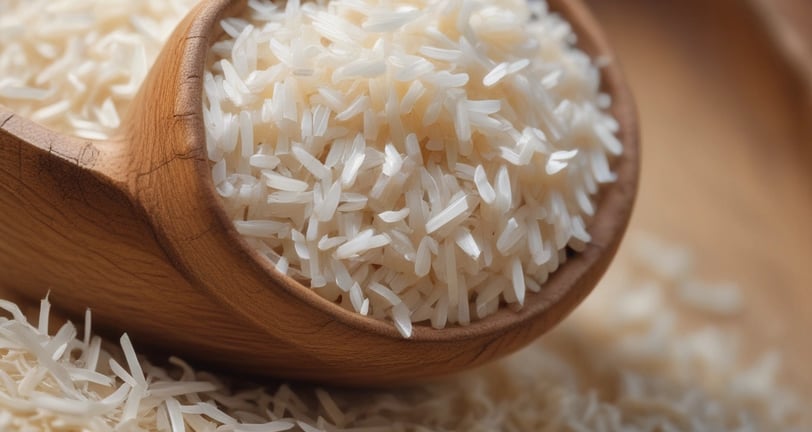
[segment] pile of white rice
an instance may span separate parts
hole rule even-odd
[[[636,243],[631,251],[622,252],[604,283],[569,320],[540,341],[503,361],[435,383],[391,390],[352,391],[289,383],[261,386],[195,370],[174,357],[159,367],[136,355],[126,335],[118,347],[91,334],[89,313],[83,331],[69,324],[48,335],[49,303],[43,300],[41,316],[29,324],[13,303],[0,302],[10,317],[0,319],[0,431],[230,431],[267,432],[287,430],[308,432],[321,431],[653,431],[809,431],[812,426],[805,404],[776,381],[781,362],[778,353],[768,352],[752,361],[743,361],[737,344],[744,335],[711,325],[714,319],[736,317],[744,300],[737,289],[699,281],[689,270],[691,256],[649,240]],[[713,301],[681,300],[682,287],[704,285]],[[685,327],[685,310],[708,312],[705,319]],[[712,312],[724,303],[723,313]]]
[[[21,116],[38,122],[56,131],[90,139],[105,139],[115,134],[128,105],[137,91],[169,34],[197,0],[0,0],[0,105],[5,105]]]
[[[242,17],[226,18],[221,24],[227,35],[213,46],[204,80],[204,116],[212,175],[225,208],[240,233],[281,272],[297,277],[325,298],[361,314],[392,321],[404,337],[410,337],[413,322],[428,322],[435,328],[467,323],[495,312],[501,303],[520,308],[528,292],[538,292],[548,277],[565,259],[568,247],[578,252],[591,239],[586,228],[595,211],[595,196],[601,184],[614,181],[608,160],[621,152],[616,121],[605,112],[610,98],[599,92],[599,71],[588,56],[578,50],[569,24],[547,10],[544,2],[453,0],[341,0],[305,2],[255,0]]]

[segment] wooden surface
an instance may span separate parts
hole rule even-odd
[[[399,382],[470,368],[519,348],[559,322],[590,292],[612,259],[628,220],[638,184],[637,115],[623,77],[614,63],[602,69],[605,90],[613,96],[613,113],[621,125],[619,136],[626,150],[613,166],[620,178],[601,192],[598,211],[589,228],[593,241],[552,275],[541,294],[528,294],[521,312],[504,310],[468,326],[437,330],[417,325],[410,340],[404,340],[392,325],[350,312],[328,301],[279,273],[243,241],[219,205],[205,152],[201,97],[203,64],[220,18],[244,8],[246,1],[214,0],[202,3],[172,36],[136,99],[119,137],[108,143],[92,143],[63,138],[0,109],[0,214],[4,219],[0,227],[0,269],[0,287],[12,289],[36,301],[48,292],[55,307],[77,318],[91,306],[95,324],[130,333],[138,345],[169,348],[173,353],[246,372],[354,385]],[[550,6],[570,19],[583,49],[594,56],[613,57],[594,21],[580,1],[556,0]]]
[[[812,209],[812,66],[812,2],[787,0],[753,0],[754,8],[739,0],[656,2],[642,0],[596,1],[589,2],[606,28],[632,85],[641,115],[643,165],[640,194],[631,227],[657,233],[672,241],[689,245],[698,252],[700,272],[708,278],[739,282],[746,294],[745,312],[740,319],[721,321],[721,325],[739,327],[747,336],[741,345],[752,354],[776,347],[784,353],[783,378],[812,397]]]

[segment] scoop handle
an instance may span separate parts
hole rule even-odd
[[[142,247],[132,236],[148,234],[149,228],[139,221],[137,210],[115,173],[126,163],[117,154],[119,146],[114,143],[94,142],[59,134],[24,118],[0,106],[0,240],[0,286],[18,290],[31,297],[44,295],[49,289],[57,293],[62,289],[77,292],[85,286],[116,280],[122,272],[115,261],[133,258]],[[78,301],[86,300],[84,295],[77,293]]]
[[[92,207],[96,213],[116,211],[112,208],[102,208],[92,205],[98,195],[121,195],[121,182],[116,179],[116,144],[90,141],[59,134],[22,117],[0,105],[0,222],[0,233],[17,230],[23,226],[47,222],[53,230],[71,230],[98,220],[90,214],[83,214],[87,221],[72,220],[70,216],[78,207]],[[44,233],[31,237],[32,242]]]
[[[132,165],[129,154],[130,142],[94,142],[57,134],[0,106],[0,289],[16,291],[34,302],[49,293],[51,302],[66,315],[80,320],[86,308],[92,306],[94,324],[126,331],[137,340],[171,348],[171,343],[197,337],[200,351],[215,350],[212,344],[220,334],[236,334],[247,326],[237,318],[223,323],[220,308],[199,292],[175,266],[160,243],[154,228],[128,182],[124,180]],[[168,318],[156,319],[155,316],[177,316],[179,325],[167,325]]]
[[[93,141],[85,141],[58,134],[21,117],[4,107],[0,105],[0,149],[5,157],[1,161],[5,164],[13,164],[18,167],[17,177],[22,177],[27,173],[22,170],[26,166],[24,158],[39,154],[56,163],[65,163],[69,166],[80,167],[91,169],[97,163],[100,153]],[[13,170],[3,172],[7,175],[13,175]]]
[[[30,296],[40,296],[50,289],[75,283],[74,288],[110,269],[103,262],[111,257],[100,255],[92,257],[102,244],[116,243],[121,234],[113,225],[131,212],[129,201],[111,177],[100,172],[108,159],[102,150],[103,144],[59,135],[0,106],[0,239],[0,285],[20,291]]]

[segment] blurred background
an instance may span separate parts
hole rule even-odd
[[[643,151],[643,168],[639,198],[631,229],[641,229],[696,250],[699,273],[739,284],[745,293],[745,313],[719,325],[739,327],[747,335],[746,348],[759,351],[774,347],[784,352],[784,378],[801,386],[810,395],[812,390],[812,187],[812,0],[723,0],[705,1],[589,0],[590,4],[614,45],[636,96],[641,120]]]

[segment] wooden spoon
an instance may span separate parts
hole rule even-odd
[[[201,98],[204,63],[209,45],[220,36],[219,19],[241,13],[246,1],[215,0],[202,2],[178,25],[141,89],[118,136],[106,142],[93,142],[60,135],[0,108],[0,287],[14,289],[36,300],[49,292],[52,303],[77,318],[91,306],[94,322],[110,329],[125,330],[142,345],[156,346],[215,365],[249,373],[354,385],[377,385],[433,376],[469,368],[518,349],[558,323],[592,290],[612,259],[628,222],[637,187],[638,167],[637,119],[632,98],[615,61],[602,69],[603,89],[613,97],[613,113],[620,123],[624,155],[613,163],[619,181],[602,189],[596,217],[589,228],[593,241],[556,271],[538,294],[528,294],[525,306],[517,312],[505,309],[467,326],[437,330],[418,324],[410,340],[403,339],[393,325],[349,312],[278,272],[245,243],[220,206],[212,181],[205,148]],[[580,38],[580,47],[592,56],[614,57],[599,27],[582,3],[576,0],[550,0],[550,8],[567,18]]]

